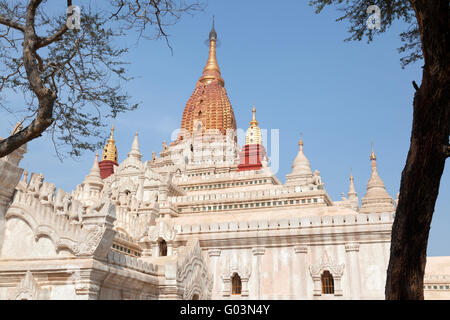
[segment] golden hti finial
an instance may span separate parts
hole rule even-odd
[[[255,106],[253,106],[252,111],[252,120],[250,121],[250,125],[253,127],[258,126],[258,121],[256,121],[256,110]]]
[[[299,148],[301,152],[303,149],[303,145],[302,132],[300,132],[300,137],[298,145],[299,143]]]
[[[211,30],[209,34],[209,41],[216,41],[217,39],[217,34],[214,27],[214,21],[215,17],[213,14],[212,26]]]
[[[208,83],[214,80],[218,80],[221,85],[224,86],[224,81],[221,76],[219,67],[217,61],[216,54],[216,50],[217,34],[214,27],[214,15],[213,17],[212,29],[209,34],[209,54],[207,62],[202,75],[199,81],[202,83]]]
[[[350,180],[352,183],[354,180],[354,178],[352,174],[352,169],[351,167]]]
[[[110,138],[108,139],[113,140],[114,140],[114,125],[112,125],[110,133]]]
[[[110,136],[103,150],[102,157],[102,161],[105,160],[109,160],[117,163],[117,149],[115,144],[114,135],[114,125],[112,125],[111,129]]]
[[[371,149],[370,160],[376,160],[376,156],[373,149],[373,142],[371,142]]]
[[[376,162],[376,156],[373,149],[373,142],[371,142],[371,151],[370,158],[371,162],[372,172],[376,172],[377,171]]]

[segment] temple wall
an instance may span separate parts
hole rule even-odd
[[[221,250],[220,257],[215,261],[210,257],[210,270],[216,270],[214,277],[213,299],[339,299],[384,299],[385,271],[388,265],[373,255],[383,250],[385,246],[381,243],[373,243],[360,246],[359,252],[355,253],[355,261],[351,256],[353,252],[347,252],[344,245],[309,246],[306,252],[293,246],[275,246],[265,249],[264,255],[256,256],[252,255],[252,249],[246,248],[227,249]],[[342,289],[342,294],[331,295],[314,295],[314,282],[310,270],[311,266],[320,264],[325,249],[334,265],[344,265],[340,287],[335,286],[335,290]],[[235,265],[235,270],[241,276],[247,270],[241,270],[237,263],[247,261],[247,266],[251,266],[250,275],[248,281],[248,295],[242,296],[234,296],[229,294],[230,289],[223,280],[226,275],[223,269],[233,265],[234,261],[238,261]],[[258,268],[258,259],[262,260]]]
[[[180,230],[196,230],[195,235],[201,238],[205,254],[208,258],[210,271],[214,273],[213,299],[383,299],[389,253],[390,230],[393,216],[382,215],[382,220],[373,219],[371,224],[367,219],[361,235],[355,225],[348,224],[344,226],[291,228],[281,232],[279,228],[271,233],[260,231],[258,235],[249,231],[242,231],[225,235],[219,232],[198,232],[209,229],[202,225],[199,229],[182,226]],[[324,270],[328,270],[333,274],[335,291],[333,295],[322,294],[321,289],[320,276]],[[241,278],[243,291],[241,296],[231,295],[231,285],[229,281],[234,273],[238,273]],[[340,221],[340,217],[334,217],[336,221]],[[274,223],[268,222],[268,226]],[[327,221],[325,216],[322,220]],[[357,222],[359,218],[352,221]]]
[[[380,243],[361,244],[359,254],[359,278],[361,290],[361,299],[384,299],[385,293],[386,274],[388,266],[388,261],[390,246],[389,242],[384,241]]]

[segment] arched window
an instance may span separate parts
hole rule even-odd
[[[159,256],[167,256],[167,244],[165,240],[161,239],[161,241],[159,243]]]
[[[192,298],[192,300],[199,300],[199,295],[198,294],[194,294]]]
[[[324,294],[334,294],[334,282],[333,277],[329,271],[324,271],[322,275],[321,274],[322,292]]]
[[[240,276],[236,273],[235,273],[232,278],[232,295],[240,295],[241,293],[241,291],[242,285]]]

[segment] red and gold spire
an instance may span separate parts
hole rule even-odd
[[[256,114],[256,109],[253,105],[252,112],[252,119],[250,122],[250,126],[247,130],[246,137],[246,144],[262,144],[262,137],[260,128],[258,126],[258,122],[256,119],[255,112]]]
[[[117,149],[115,144],[114,135],[114,126],[112,126],[111,129],[110,136],[108,140],[106,145],[104,147],[102,155],[102,160],[109,160],[115,162],[117,162]]]
[[[258,126],[258,122],[255,115],[256,109],[253,105],[252,112],[252,119],[250,122],[250,126],[247,131],[246,136],[246,143],[242,149],[239,154],[239,160],[238,171],[257,170],[262,169],[262,161],[266,156],[266,152],[264,147],[262,144],[262,137],[260,128]]]
[[[209,130],[217,130],[223,134],[230,129],[236,130],[236,122],[233,110],[224,87],[224,81],[221,75],[216,56],[216,48],[217,34],[214,28],[214,19],[213,24],[209,37],[209,53],[207,62],[202,75],[198,81],[194,90],[185,107],[181,124],[181,132],[178,139],[183,139],[184,135],[194,133],[194,126],[197,131],[200,126],[203,134]]]
[[[110,136],[103,150],[102,155],[102,161],[98,163],[100,169],[100,173],[102,180],[114,173],[114,166],[118,166],[117,157],[117,149],[115,144],[114,135],[114,125],[111,128]]]

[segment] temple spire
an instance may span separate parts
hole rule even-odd
[[[103,182],[99,165],[98,158],[98,153],[97,151],[93,165],[88,175],[86,175],[84,180],[81,185],[82,195],[81,193],[81,198],[86,201],[86,205],[91,205],[99,198],[100,192],[103,187]]]
[[[142,156],[142,155],[140,152],[139,147],[138,136],[138,132],[136,132],[135,135],[130,152],[128,153],[128,157],[134,157],[138,159],[139,160],[141,160]]]
[[[378,176],[376,162],[376,156],[374,152],[373,146],[373,142],[371,142],[371,150],[370,157],[372,172],[372,176],[376,175],[377,176]]]
[[[350,180],[349,190],[347,194],[348,198],[349,202],[350,201],[352,209],[353,209],[356,211],[360,210],[359,209],[359,200],[354,184],[354,178],[352,174],[352,169],[350,175],[349,181]]]
[[[177,144],[184,139],[195,133],[202,134],[216,132],[220,132],[223,136],[236,131],[236,121],[233,109],[226,92],[223,79],[222,79],[216,57],[216,46],[217,36],[214,21],[209,36],[209,54],[207,62],[202,75],[198,81],[192,94],[185,106],[181,122],[181,129],[179,134],[177,140],[173,142],[173,145]],[[237,141],[237,135],[233,133],[233,140]]]
[[[373,142],[371,142],[371,150],[370,159],[371,161],[375,161],[376,160],[376,156],[374,152],[373,146]]]
[[[114,162],[117,163],[117,149],[115,144],[114,135],[114,125],[112,125],[111,129],[110,136],[103,150],[102,157],[102,161],[105,160],[109,160]]]
[[[261,145],[262,143],[262,137],[260,128],[258,126],[258,122],[256,119],[256,110],[255,106],[253,106],[252,111],[252,119],[250,122],[250,126],[247,131],[246,136],[246,144],[257,144]]]
[[[365,195],[362,199],[361,213],[372,213],[387,212],[391,212],[395,211],[393,204],[393,200],[387,192],[384,184],[377,171],[376,158],[375,154],[373,150],[373,142],[371,145],[371,152],[370,156],[372,172],[371,176],[367,184],[367,191]]]
[[[98,163],[98,151],[95,156],[94,162],[92,167],[90,171],[90,175],[93,176],[100,177],[100,171]]]
[[[354,195],[358,195],[357,194],[354,184],[354,178],[352,174],[352,171],[351,171],[349,180],[350,180],[349,190],[347,195],[348,195],[349,198]]]
[[[85,177],[84,184],[92,184],[103,185],[101,176],[100,171],[98,159],[98,153],[97,151],[94,162],[90,171],[88,175]]]
[[[250,125],[253,127],[258,126],[258,121],[256,121],[256,110],[255,106],[253,106],[252,111],[252,120],[250,121]]]
[[[113,136],[114,138],[114,125],[112,125],[110,133],[110,137],[109,140],[114,140]]]
[[[258,126],[258,122],[256,119],[256,109],[254,105],[252,108],[252,119],[250,122],[250,126],[247,130],[246,135],[245,144],[239,154],[239,160],[238,171],[253,170],[258,170],[263,168],[263,160],[266,159],[266,152],[264,147],[262,144],[262,137],[261,130]]]
[[[309,160],[308,160],[303,151],[303,144],[302,133],[300,133],[299,147],[299,151],[296,158],[295,159],[292,166],[292,170],[291,174],[294,174],[308,176],[312,175],[312,173]]]
[[[199,81],[202,83],[208,83],[216,79],[224,87],[224,81],[221,76],[219,67],[217,62],[216,53],[216,48],[217,34],[214,27],[214,16],[211,30],[209,34],[209,54],[207,62],[202,75]]]
[[[217,39],[217,34],[214,27],[214,14],[213,16],[212,27],[210,32],[209,35],[209,41],[213,41],[212,40],[216,41]]]
[[[303,145],[302,132],[300,132],[300,139],[298,145],[299,143],[299,151],[302,151],[303,153]]]

